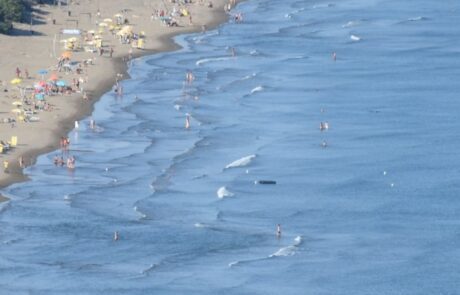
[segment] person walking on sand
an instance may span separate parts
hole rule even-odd
[[[10,163],[6,160],[3,161],[4,171],[5,173],[9,173],[9,168],[8,170],[9,164]]]
[[[113,56],[114,50],[112,46],[110,49],[110,52],[109,52],[111,59]]]
[[[21,77],[21,72],[19,68],[17,66],[16,71],[16,77],[19,78]]]

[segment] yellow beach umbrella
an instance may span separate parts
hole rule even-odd
[[[113,22],[113,20],[109,18],[107,18],[103,20],[104,22],[108,23],[109,22]]]
[[[99,26],[102,27],[106,27],[109,25],[107,23],[103,22],[99,23]]]
[[[118,13],[119,14],[115,14],[114,17],[123,17],[123,15]]]
[[[17,106],[21,106],[22,104],[22,102],[20,101],[14,101],[13,100],[12,105]]]
[[[94,30],[90,30],[86,33],[93,34],[95,34],[95,31]]]
[[[16,109],[12,109],[11,112],[17,114],[22,113],[22,110],[17,108]]]
[[[10,83],[14,85],[17,85],[21,83],[23,81],[21,79],[17,78],[16,78],[12,80],[11,81]]]

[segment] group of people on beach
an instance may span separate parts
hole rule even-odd
[[[61,155],[55,155],[53,159],[53,162],[56,167],[62,167],[65,165],[67,168],[72,170],[75,169],[75,161],[76,163],[75,157],[69,154],[70,141],[69,137],[63,136],[60,139],[60,141]],[[64,159],[64,156],[67,156],[67,159]]]

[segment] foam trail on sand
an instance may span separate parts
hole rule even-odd
[[[250,164],[252,160],[257,156],[253,154],[253,155],[246,156],[235,161],[229,164],[224,168],[226,169],[233,168],[246,166],[246,165]]]

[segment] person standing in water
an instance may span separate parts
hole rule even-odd
[[[188,114],[186,114],[185,129],[189,129],[190,127],[190,115]]]
[[[118,231],[115,231],[114,234],[113,239],[114,241],[118,241],[119,239],[119,235]]]
[[[281,225],[279,224],[277,224],[276,231],[276,235],[279,239],[280,238],[282,233],[281,229]]]

